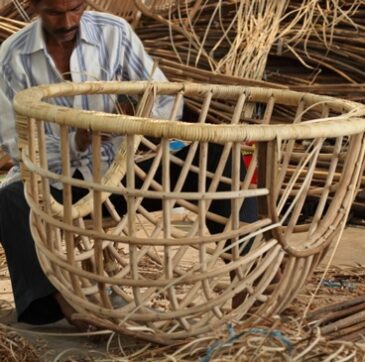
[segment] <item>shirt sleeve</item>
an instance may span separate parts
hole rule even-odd
[[[10,155],[16,163],[19,159],[19,151],[17,145],[17,137],[15,125],[15,114],[12,102],[15,94],[14,85],[11,84],[11,79],[9,79],[9,73],[6,68],[2,67],[2,72],[0,72],[0,140],[0,146],[6,153]]]
[[[13,105],[13,100],[16,93],[25,88],[11,71],[4,67],[4,72],[0,72],[0,105],[1,109],[0,116],[0,145],[3,150],[11,156],[15,163],[18,163],[20,156],[17,144],[16,117]],[[45,138],[47,153],[48,165],[50,170],[58,174],[62,173],[62,165],[60,155],[60,139],[59,134],[52,129],[52,127],[46,127]],[[80,152],[76,149],[75,142],[75,131],[71,131],[69,135],[70,155],[71,163],[74,164],[87,155],[88,151]]]
[[[168,80],[159,67],[156,68],[151,76],[154,65],[152,58],[147,54],[141,41],[137,35],[134,32],[129,24],[125,21],[125,31],[124,36],[125,46],[125,50],[123,62],[123,77],[128,80],[132,81],[143,80],[147,80],[167,82]],[[176,98],[172,96],[158,96],[152,111],[152,117],[156,118],[167,119],[171,119],[171,112]],[[180,103],[176,118],[181,120],[182,114],[183,102]]]

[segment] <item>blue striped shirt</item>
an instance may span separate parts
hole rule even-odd
[[[121,18],[108,14],[86,11],[81,18],[79,33],[70,61],[71,78],[73,82],[121,80],[125,81],[136,80],[148,80],[153,66],[153,59],[146,53],[140,40],[126,21]],[[0,48],[0,66],[2,70],[0,77],[0,145],[16,162],[19,158],[16,141],[15,118],[12,102],[14,95],[19,91],[36,85],[56,83],[64,81],[53,60],[48,53],[46,48],[40,18],[6,40]],[[60,97],[53,100],[55,104],[63,106],[96,111],[113,112],[116,103],[113,97],[105,95],[84,95],[72,97]],[[59,128],[56,124],[47,123],[45,127],[49,168],[52,172],[62,173],[60,153],[60,137]],[[86,152],[78,152],[75,147],[75,130],[71,129],[69,135],[71,154],[71,172],[78,168],[86,180],[91,178],[91,157],[90,146]],[[173,97],[161,96],[157,98],[152,113],[153,117],[168,119],[173,105]],[[120,138],[102,143],[102,169],[106,170],[114,158],[116,150],[120,143]],[[157,68],[152,76],[152,80],[159,81],[168,81],[161,70]],[[178,118],[182,116],[180,110]]]

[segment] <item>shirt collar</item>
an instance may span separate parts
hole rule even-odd
[[[81,19],[80,24],[80,39],[85,42],[98,47],[100,42],[96,35],[95,29],[94,26],[90,26],[90,21],[89,19],[91,15],[92,17],[92,13],[88,11],[85,11]]]
[[[30,41],[28,43],[24,48],[21,53],[24,54],[31,54],[46,49],[42,27],[41,20],[40,18],[37,18],[32,25],[31,23],[32,28],[30,29],[31,33]],[[87,19],[85,19],[85,12],[81,19],[80,24],[80,39],[85,42],[98,47],[99,44],[94,31],[88,27]]]
[[[26,44],[26,46],[22,49],[21,54],[31,54],[41,50],[45,49],[45,46],[43,34],[41,23],[41,21],[38,17],[30,26],[30,35],[29,40]]]

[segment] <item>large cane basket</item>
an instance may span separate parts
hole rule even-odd
[[[15,99],[19,145],[22,155],[22,173],[26,187],[26,197],[31,209],[31,228],[41,266],[50,280],[84,319],[126,331],[136,331],[167,341],[208,333],[231,321],[252,322],[278,314],[291,302],[344,226],[363,170],[364,151],[365,108],[359,104],[335,98],[274,89],[180,83],[122,82],[93,82],[82,84],[69,83],[38,87],[20,92]],[[122,94],[133,98],[136,103],[136,116],[85,111],[57,106],[47,101],[55,96],[96,95],[112,96]],[[68,134],[74,127],[88,129],[92,134],[92,182],[72,177],[69,165],[70,156]],[[45,129],[51,122],[60,126],[60,151],[62,158],[62,174],[51,172],[47,165]],[[100,147],[105,133],[124,137],[114,162],[106,172],[102,173]],[[151,110],[159,95],[172,95],[175,103],[169,120],[151,119]],[[239,212],[244,200],[256,199],[259,212],[258,218],[250,223],[240,221]],[[193,100],[198,114],[190,119],[175,120],[182,98]],[[214,172],[205,169],[211,144],[219,144],[222,151]],[[212,202],[217,199],[230,201],[230,216],[224,216],[209,209]],[[188,171],[198,174],[196,190],[187,192],[182,188]],[[63,204],[58,203],[51,197],[50,186],[55,183],[63,185]],[[183,160],[171,148],[172,140],[184,141],[188,150]],[[80,187],[90,192],[74,204],[71,198],[71,187]],[[145,198],[154,199],[162,205],[160,211],[150,211],[142,205]],[[209,219],[224,225],[223,232],[210,233],[206,226]],[[128,206],[126,212],[120,213],[111,199],[117,196],[123,198]],[[175,183],[171,183],[169,171],[173,164],[180,164],[181,170]],[[243,157],[250,156],[244,179],[240,177]],[[138,166],[147,158],[152,158],[150,169],[146,171]],[[227,177],[224,171],[228,158],[233,161]],[[220,182],[229,186],[223,192],[218,189]],[[137,186],[136,177],[145,180],[141,186]],[[155,178],[158,169],[163,170],[160,179]],[[193,165],[192,160],[198,156],[199,165]],[[232,307],[234,298],[241,300]]]

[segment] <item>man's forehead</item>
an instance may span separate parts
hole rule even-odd
[[[36,0],[35,3],[38,3],[38,6],[49,9],[70,10],[71,10],[83,4],[85,4],[85,0]]]

